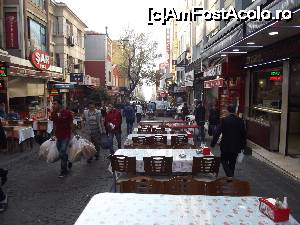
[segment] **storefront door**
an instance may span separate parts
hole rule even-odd
[[[295,157],[300,158],[300,59],[299,59],[292,62],[291,65],[290,83],[289,102],[288,122],[287,147],[287,154],[293,157]]]

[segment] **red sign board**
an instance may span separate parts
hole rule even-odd
[[[49,69],[50,65],[50,57],[48,53],[41,50],[35,50],[31,55],[31,62],[36,68],[41,70],[45,70]]]
[[[204,83],[204,88],[205,88],[209,89],[207,88],[219,87],[223,87],[224,83],[224,79],[220,78],[221,79],[217,79],[206,81]]]
[[[5,23],[6,41],[6,48],[9,49],[17,49],[19,48],[18,41],[18,25],[17,16],[17,12],[6,12],[5,15]]]
[[[282,81],[282,76],[270,76],[269,79],[271,81]]]

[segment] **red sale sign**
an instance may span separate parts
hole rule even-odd
[[[35,50],[31,55],[31,62],[36,68],[41,70],[45,70],[49,69],[50,65],[51,65],[50,61],[50,57],[48,53],[41,50]]]

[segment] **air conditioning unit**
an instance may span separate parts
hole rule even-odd
[[[68,45],[72,47],[76,46],[75,45],[75,40],[74,36],[69,36],[68,41]]]

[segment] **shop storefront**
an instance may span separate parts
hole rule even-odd
[[[248,139],[270,151],[280,152],[282,155],[300,156],[299,142],[300,138],[300,71],[300,55],[299,51],[300,43],[299,35],[290,39],[282,41],[274,45],[248,55],[245,68],[247,72],[246,86],[245,91],[247,98],[246,110],[248,115],[247,118],[247,131]]]
[[[38,50],[37,50],[32,53],[30,61],[20,58],[11,56],[11,61],[8,69],[7,90],[9,102],[8,102],[10,110],[14,110],[19,113],[22,119],[29,118],[35,119],[39,119],[47,117],[47,107],[48,103],[47,98],[48,93],[47,90],[47,84],[48,80],[53,79],[63,79],[62,69],[57,67],[50,66],[50,58],[48,53]]]

